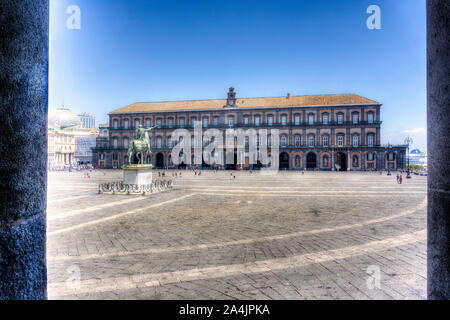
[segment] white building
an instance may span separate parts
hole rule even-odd
[[[49,113],[48,144],[48,165],[49,169],[61,169],[68,165],[85,164],[92,163],[92,148],[95,147],[96,141],[99,131],[94,128],[84,128],[80,117],[68,109],[63,107]]]

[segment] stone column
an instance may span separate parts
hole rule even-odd
[[[1,0],[0,5],[0,24],[1,28],[0,47],[0,211],[0,300],[23,299],[47,299],[46,284],[47,280],[46,267],[46,186],[48,91],[48,47],[49,21],[48,0]]]
[[[450,153],[449,149],[450,139],[450,112],[449,106],[450,96],[449,92],[450,82],[449,76],[450,72],[450,2],[446,0],[427,0],[427,17],[428,79],[427,85],[428,89],[428,207],[428,299],[450,299],[450,183]]]

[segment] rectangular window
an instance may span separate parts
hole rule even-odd
[[[146,127],[150,127],[151,126],[151,122],[150,119],[147,119],[146,122]]]
[[[204,117],[203,120],[203,127],[208,127],[209,123],[209,122],[207,117]]]
[[[373,124],[374,122],[374,117],[373,113],[369,113],[368,116],[368,122],[369,124]]]
[[[157,119],[157,126],[161,126],[162,124],[162,119]]]
[[[180,127],[186,126],[185,125],[185,119],[183,118],[181,118],[180,117],[179,122]]]
[[[338,120],[338,124],[340,124],[340,125],[344,123],[344,118],[343,114],[338,114],[338,118],[337,116]]]
[[[217,117],[214,117],[214,126],[218,126],[219,122],[219,117],[215,116]]]
[[[273,116],[268,116],[268,125],[271,126],[273,125]]]
[[[326,134],[324,137],[323,135],[323,145],[324,147],[328,147],[329,145],[329,138]]]
[[[114,120],[114,129],[117,129],[118,127],[118,121],[116,120]]]
[[[255,116],[255,124],[256,126],[260,126],[260,117],[259,116]]]
[[[352,118],[353,124],[358,124],[359,122],[359,114],[355,113],[352,115]]]
[[[309,147],[314,147],[315,145],[315,137],[313,136],[309,136],[308,141]]]
[[[282,125],[287,125],[287,117],[288,116],[284,115],[281,117],[281,121]]]
[[[329,119],[328,114],[324,114],[323,117],[323,124],[326,125],[329,123]]]
[[[140,120],[136,119],[135,122],[135,128],[138,128],[140,125]]]
[[[374,145],[374,137],[373,135],[369,135],[368,138],[368,145],[369,147],[373,147]]]
[[[344,136],[340,135],[340,137],[339,135],[337,139],[338,141],[338,146],[344,146]]]
[[[129,125],[129,121],[127,120],[125,120],[124,123],[124,128],[127,129],[128,129]]]
[[[300,125],[300,115],[295,115],[295,125]]]
[[[250,117],[246,116],[244,118],[244,125],[249,125],[249,118]]]
[[[355,135],[352,140],[353,141],[352,143],[353,147],[358,147],[359,145],[359,136]]]
[[[314,123],[314,115],[309,115],[308,117],[308,121],[309,125],[313,125]]]
[[[230,127],[234,126],[234,117],[229,117],[228,120],[228,124]]]
[[[169,127],[173,126],[173,118],[169,118],[168,121],[168,126],[171,126]]]

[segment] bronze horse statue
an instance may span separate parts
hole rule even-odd
[[[150,139],[148,133],[156,127],[148,129],[143,129],[141,125],[140,127],[136,129],[135,138],[129,145],[128,152],[128,162],[131,166],[133,157],[135,154],[138,160],[138,164],[145,165],[145,156],[152,154],[150,144]]]

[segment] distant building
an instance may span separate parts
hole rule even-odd
[[[381,120],[380,115],[381,103],[353,94],[306,96],[291,96],[268,98],[237,98],[234,89],[230,88],[227,99],[162,102],[138,103],[114,111],[109,114],[109,140],[107,144],[97,145],[94,154],[94,165],[106,168],[119,168],[128,162],[127,149],[134,136],[135,128],[141,126],[146,127],[157,126],[150,136],[153,155],[149,156],[149,160],[156,168],[176,168],[171,158],[172,147],[179,142],[171,139],[173,130],[180,128],[189,130],[193,138],[195,121],[201,121],[203,127],[217,129],[223,132],[230,128],[247,130],[251,128],[256,129],[278,129],[280,134],[280,157],[279,161],[280,169],[293,170],[330,170],[352,171],[402,169],[406,167],[406,146],[395,146],[383,147],[380,143]],[[249,162],[249,152],[246,140],[246,148],[244,152],[245,162],[242,169],[257,169],[263,166],[260,162],[253,164]],[[236,169],[237,152],[243,152],[235,149],[234,159],[225,160],[229,169]],[[204,155],[202,168],[208,168],[209,159]],[[273,141],[270,134],[267,141],[269,149]],[[259,148],[253,158],[259,159]],[[205,146],[211,142],[203,140]],[[221,141],[221,145],[227,145],[226,141]],[[183,164],[177,167],[187,166]]]
[[[427,166],[427,154],[423,152],[418,149],[415,149],[411,151],[409,155],[409,163],[412,165],[418,165]]]
[[[80,118],[82,125],[83,128],[90,129],[95,129],[96,127],[95,123],[95,119],[92,115],[85,113],[77,116]]]
[[[67,108],[63,107],[49,113],[48,140],[48,165],[49,169],[61,169],[68,165],[87,164],[92,163],[92,149],[96,144],[96,139],[99,133],[97,129],[93,128],[84,128],[80,117]]]

